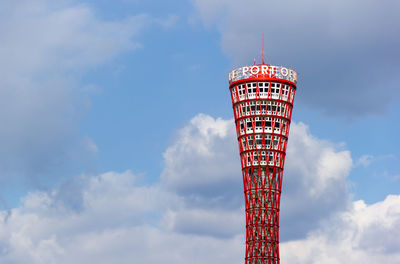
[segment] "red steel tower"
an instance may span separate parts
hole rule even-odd
[[[231,94],[242,168],[246,213],[246,251],[245,264],[276,264],[280,263],[279,252],[279,222],[280,200],[283,173],[287,142],[297,81],[297,74],[294,70],[279,66],[263,64],[258,65],[241,67],[234,70],[229,74],[229,86]]]

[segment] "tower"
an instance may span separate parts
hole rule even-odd
[[[294,70],[279,66],[268,65],[263,62],[261,65],[247,66],[235,69],[229,74],[229,82],[241,162],[244,190],[246,213],[246,249],[245,264],[279,264],[279,222],[280,200],[283,172],[294,97],[297,83],[297,74]]]

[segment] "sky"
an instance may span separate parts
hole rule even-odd
[[[294,68],[299,75],[284,172],[281,208],[280,244],[281,262],[298,264],[375,263],[400,264],[400,125],[399,49],[400,43],[400,2],[395,0],[302,1],[236,0],[146,0],[86,0],[5,0],[0,2],[0,233],[0,262],[9,264],[118,263],[209,263],[228,264],[244,262],[245,225],[243,187],[228,84],[228,73],[235,68],[261,61],[261,40],[264,33],[266,63]]]

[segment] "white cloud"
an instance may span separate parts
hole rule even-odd
[[[225,189],[227,192],[232,185],[236,185],[241,182],[238,149],[234,134],[234,125],[232,120],[215,119],[207,115],[200,114],[193,118],[187,126],[180,131],[176,140],[164,153],[165,167],[161,176],[161,181],[169,188],[175,190],[179,193],[183,193],[201,196],[214,197],[219,194]]]
[[[399,263],[400,259],[400,235],[398,231],[400,226],[400,195],[390,195],[383,201],[371,205],[367,205],[362,201],[358,201],[354,202],[352,208],[327,222],[324,227],[310,234],[308,238],[303,240],[289,242],[282,244],[282,262],[299,263],[331,263],[333,264],[346,262],[349,263],[386,263],[390,264]]]
[[[164,154],[165,160],[165,168],[161,177],[161,182],[170,190],[176,192],[184,198],[185,212],[175,212],[174,218],[179,224],[171,224],[179,232],[198,233],[200,227],[192,223],[202,223],[202,219],[195,220],[192,213],[190,219],[186,210],[191,210],[195,207],[204,210],[217,210],[221,217],[234,213],[241,214],[237,211],[244,203],[241,172],[234,120],[215,119],[209,116],[201,114],[192,119],[189,124],[180,131],[177,138]],[[346,179],[352,166],[352,160],[349,152],[330,142],[317,139],[310,134],[306,125],[293,123],[290,134],[284,173],[281,218],[282,229],[281,236],[283,240],[303,237],[319,224],[321,220],[340,210],[345,210],[350,201]],[[235,230],[241,230],[239,221],[233,221],[230,225],[226,225],[226,229],[214,233],[220,235],[236,234]],[[210,229],[204,233],[212,233],[214,229],[209,225],[203,225]],[[231,226],[235,222],[236,229]],[[186,223],[181,222],[186,219]]]
[[[303,237],[311,230],[316,228],[322,220],[339,211],[346,209],[350,201],[350,197],[347,188],[347,178],[352,167],[352,161],[349,150],[341,150],[340,145],[316,138],[310,134],[307,126],[302,123],[292,123],[289,138],[283,180],[283,187],[281,211],[281,237],[283,240]]]
[[[208,236],[184,235],[174,232],[162,227],[160,220],[170,205],[179,204],[176,195],[161,190],[157,184],[150,186],[141,186],[136,183],[137,179],[130,171],[123,173],[110,172],[98,176],[86,177],[80,183],[82,188],[72,195],[82,196],[81,207],[78,211],[69,207],[65,202],[58,199],[58,193],[63,191],[58,188],[49,193],[41,192],[32,193],[25,198],[21,207],[13,209],[8,213],[2,212],[0,222],[0,237],[1,243],[0,262],[7,263],[86,263],[90,262],[103,263],[130,263],[134,260],[140,263],[187,263],[188,259],[192,263],[202,263],[206,261],[218,261],[222,263],[232,262],[236,258],[240,256],[241,248],[239,236],[228,240]],[[229,249],[227,253],[218,251],[222,248]],[[216,217],[209,223],[216,223]],[[228,252],[238,252],[233,254]]]
[[[357,161],[355,165],[356,166],[360,166],[367,167],[371,164],[374,159],[374,156],[367,154],[363,155],[357,160]]]
[[[217,262],[222,264],[243,261],[244,251],[243,228],[233,236],[214,236],[223,229],[222,225],[231,225],[239,215],[214,214],[213,210],[184,210],[183,213],[190,218],[195,215],[193,219],[199,223],[188,221],[197,226],[199,234],[175,231],[165,227],[162,222],[154,221],[153,217],[169,216],[168,206],[177,202],[174,194],[163,191],[156,186],[141,186],[136,183],[136,178],[131,172],[119,173],[110,172],[99,176],[87,177],[82,190],[83,197],[81,210],[73,210],[55,198],[58,190],[48,193],[39,192],[33,193],[25,198],[21,207],[1,213],[0,230],[1,245],[0,260],[5,263],[78,263],[94,262],[99,263],[129,263],[133,260],[142,263],[194,263]],[[356,201],[347,211],[339,213],[325,221],[325,225],[312,232],[305,239],[289,241],[281,244],[281,252],[282,262],[300,263],[342,263],[346,261],[350,263],[397,263],[400,259],[399,249],[400,243],[396,230],[400,230],[400,196],[391,195],[384,201],[367,206],[363,201]],[[200,229],[212,224],[215,234],[207,234],[207,230]]]
[[[230,238],[239,234],[245,225],[245,220],[243,216],[244,207],[240,207],[235,210],[229,210],[206,208],[190,208],[191,205],[186,203],[187,206],[174,211],[172,210],[168,211],[164,219],[164,223],[169,229],[179,233],[200,235],[201,236],[209,236],[219,238]]]
[[[220,189],[211,190],[209,196],[205,190],[196,192],[196,184],[186,178],[194,175],[181,173],[182,162],[195,158],[206,167],[214,169],[216,163],[223,167],[234,163],[219,163],[234,158],[238,151],[224,151],[220,148],[235,141],[230,121],[199,115],[183,128],[166,153],[166,170],[161,181],[148,185],[139,184],[139,178],[129,171],[122,173],[110,172],[95,176],[86,175],[67,181],[50,192],[33,192],[24,198],[20,207],[0,212],[0,262],[13,264],[26,263],[38,264],[47,263],[133,263],[219,263],[223,264],[242,262],[244,255],[244,209],[241,202],[228,203],[233,199],[243,200],[241,188],[233,193],[223,189],[223,182],[240,177],[240,169],[217,180],[204,176],[205,185],[200,185],[200,189],[216,183]],[[287,224],[281,225],[281,231],[307,219],[314,227],[310,229],[305,223],[296,226],[307,230],[307,236],[297,236],[297,240],[290,239],[291,235],[287,235],[288,241],[281,244],[282,262],[299,263],[398,263],[400,248],[399,233],[395,230],[400,230],[400,196],[393,195],[378,203],[367,206],[363,201],[348,203],[345,185],[351,159],[347,151],[338,149],[335,144],[315,138],[310,134],[305,124],[293,124],[288,153],[284,182],[288,182],[283,193],[286,200],[282,205],[282,211],[296,211],[283,217]],[[333,169],[326,157],[330,157],[338,167]],[[194,166],[192,173],[198,165],[188,162],[187,167]],[[322,190],[314,191],[316,185],[321,185]],[[192,192],[182,191],[186,185]],[[327,208],[333,212],[325,212],[322,207]],[[303,233],[302,229],[291,232]],[[343,201],[337,196],[345,196]],[[184,182],[178,184],[180,178]],[[315,218],[307,218],[311,214]]]
[[[293,123],[291,127],[291,132],[289,136],[289,143],[287,153],[287,168],[286,172],[290,174],[290,176],[301,173],[308,186],[308,191],[311,196],[319,196],[323,195],[325,190],[334,182],[344,182],[350,171],[352,164],[352,160],[349,151],[337,151],[338,146],[336,146],[330,142],[318,139],[310,134],[306,125],[302,123]]]

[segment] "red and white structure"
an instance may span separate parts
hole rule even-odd
[[[229,75],[229,86],[231,94],[242,168],[246,213],[246,249],[245,264],[276,264],[280,262],[279,251],[279,217],[282,180],[289,130],[297,81],[297,73],[293,70],[285,67],[263,64],[258,65],[246,66],[233,70]]]

